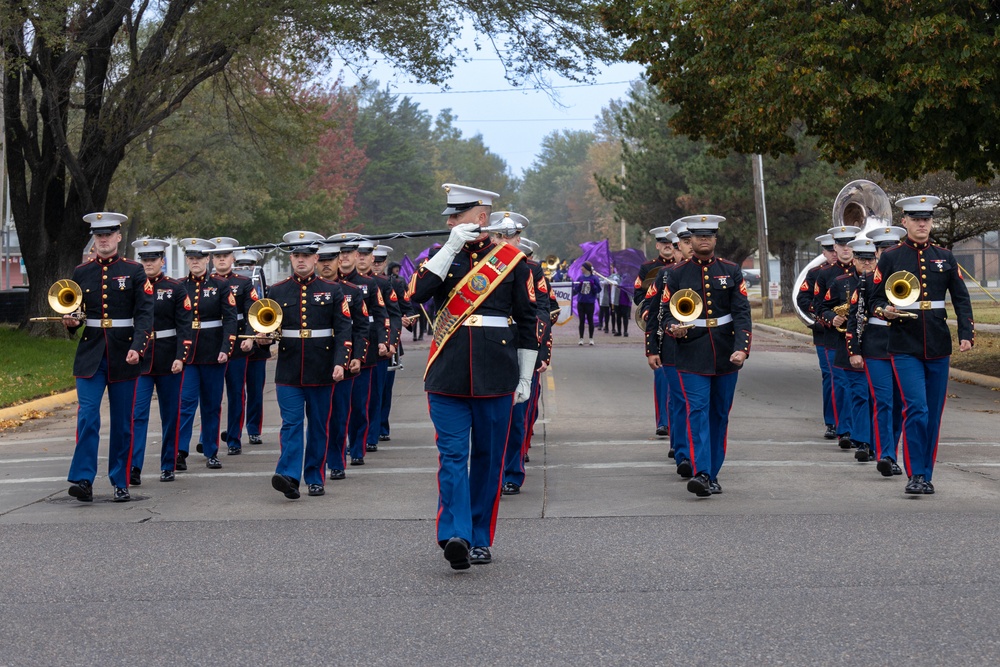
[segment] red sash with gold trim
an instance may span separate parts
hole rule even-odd
[[[513,244],[500,244],[492,250],[470,270],[468,274],[453,288],[446,302],[439,310],[433,326],[433,337],[424,378],[444,345],[468,317],[492,292],[525,256]]]

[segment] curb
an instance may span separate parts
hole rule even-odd
[[[0,409],[0,420],[14,419],[18,419],[27,411],[34,410],[45,411],[71,404],[77,402],[77,393],[75,389],[62,393],[44,397],[6,408]]]
[[[1000,389],[1000,378],[953,368],[949,368],[949,374],[950,378],[955,380],[980,386],[990,388]],[[768,325],[754,323],[753,327],[761,330],[765,332],[805,342],[812,343],[812,337],[809,335],[786,330]]]

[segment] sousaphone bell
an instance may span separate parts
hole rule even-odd
[[[62,321],[63,316],[69,315],[79,320],[84,316],[81,307],[83,300],[83,292],[78,283],[69,279],[55,281],[48,291],[47,300],[50,308],[61,315],[57,317],[36,317],[29,320],[34,322],[51,321]]]

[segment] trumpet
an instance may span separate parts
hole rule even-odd
[[[679,290],[671,296],[669,303],[669,311],[673,317],[684,324],[678,326],[677,329],[687,329],[694,326],[693,321],[699,318],[703,309],[703,303],[699,294],[693,290],[688,288]]]
[[[273,299],[265,298],[254,302],[248,310],[247,321],[256,333],[251,335],[240,335],[239,338],[256,338],[264,336],[274,339],[280,338],[280,333],[276,333],[281,324],[283,316],[280,304]]]
[[[84,314],[81,307],[83,300],[82,288],[74,280],[64,279],[56,282],[49,288],[47,298],[49,306],[56,312],[62,314],[57,317],[40,317],[30,318],[29,321],[38,322],[62,321],[64,316],[70,316],[82,321]]]
[[[919,281],[913,273],[903,270],[892,273],[886,281],[886,298],[898,309],[908,306],[916,302],[919,296]],[[896,310],[898,316],[917,320],[917,314],[911,312]]]

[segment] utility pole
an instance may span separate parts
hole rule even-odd
[[[761,292],[763,313],[764,319],[770,319],[774,317],[773,304],[770,298],[769,252],[768,245],[766,210],[764,191],[762,156],[758,154],[752,156],[755,197],[755,204],[758,232],[758,249],[760,260]]]
[[[621,250],[626,250],[626,223],[623,217],[620,222],[621,228]],[[625,179],[625,165],[623,160],[621,167],[622,188],[624,191],[625,187],[624,181]]]
[[[2,238],[3,247],[4,281],[0,286],[6,289],[11,289],[10,266],[10,232],[8,223],[9,213],[9,188],[6,161],[7,154],[6,149],[5,120],[4,110],[5,110],[3,93],[0,91],[0,238]],[[0,80],[3,80],[3,67],[0,65]]]

